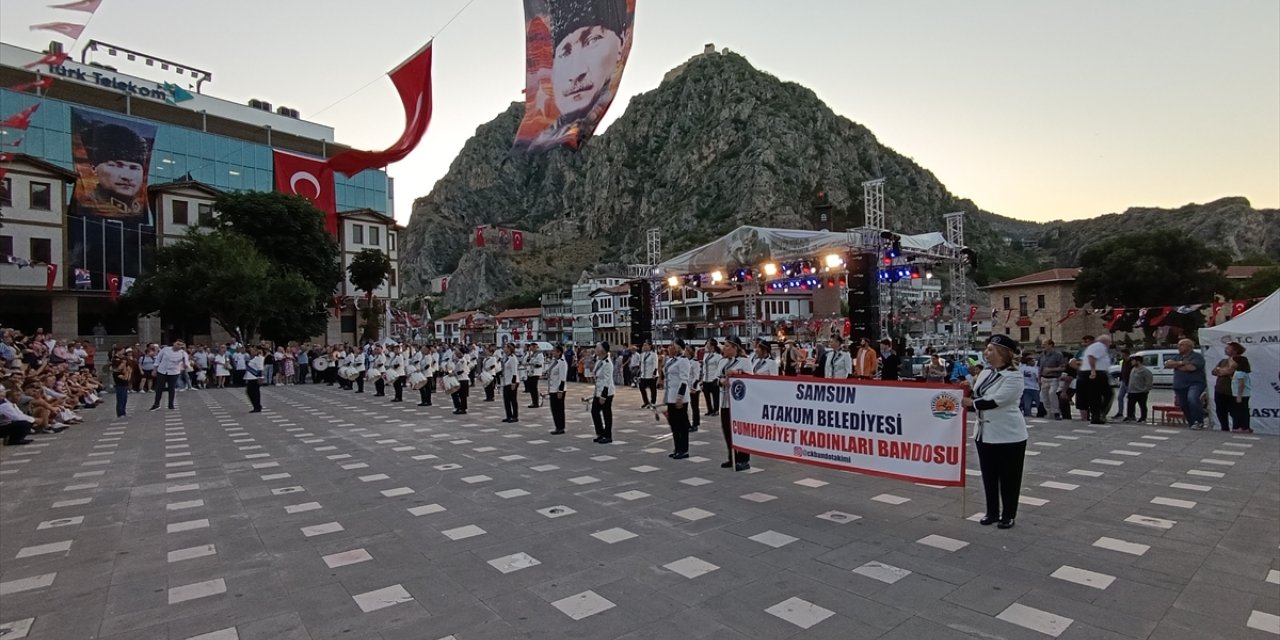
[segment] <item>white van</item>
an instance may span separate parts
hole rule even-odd
[[[1141,357],[1143,362],[1144,366],[1152,370],[1153,378],[1153,385],[1157,387],[1172,387],[1173,370],[1165,368],[1165,363],[1178,354],[1178,349],[1155,349],[1134,352],[1130,357]],[[1121,364],[1113,364],[1109,370],[1109,375],[1113,381],[1118,381],[1121,373]]]

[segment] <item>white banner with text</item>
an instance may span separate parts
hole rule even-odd
[[[729,381],[732,439],[734,448],[755,454],[830,468],[943,486],[963,486],[965,482],[965,417],[960,389],[943,385],[787,377],[735,376]]]

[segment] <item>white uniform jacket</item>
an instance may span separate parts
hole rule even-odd
[[[614,396],[616,393],[616,387],[614,379],[614,364],[612,358],[607,357],[597,360],[593,368],[595,384],[594,394],[596,398],[602,399]]]
[[[689,370],[688,374],[691,385],[691,392],[696,393],[700,391],[702,386],[703,378],[702,363],[693,359],[686,359]]]
[[[747,358],[739,356],[735,358],[721,358],[721,371],[720,376],[722,405],[727,407],[730,399],[730,386],[727,381],[730,373],[750,373],[751,369],[751,364]]]
[[[828,351],[826,355],[825,372],[827,378],[836,379],[845,379],[850,377],[852,373],[853,362],[851,354],[845,349]]]
[[[651,351],[638,353],[639,361],[639,377],[645,379],[656,378],[658,375],[658,358],[656,352]]]
[[[502,362],[502,369],[501,384],[506,385],[518,384],[520,380],[519,365],[518,357],[514,355],[505,356]]]
[[[757,358],[752,364],[751,372],[758,375],[766,375],[777,376],[779,371],[777,361],[771,358]]]
[[[691,387],[690,378],[689,361],[682,357],[669,358],[665,364],[664,371],[664,403],[671,404],[688,400]]]
[[[547,370],[546,380],[548,391],[552,393],[564,392],[567,380],[568,367],[563,358],[557,358],[553,360]]]
[[[985,369],[977,378],[973,386],[972,402],[978,414],[975,441],[990,444],[1001,444],[1022,442],[1029,438],[1025,419],[1020,410],[1019,403],[1023,391],[1023,380],[1021,372],[1014,367],[1001,370]]]
[[[701,364],[702,378],[703,382],[716,382],[722,373],[722,362],[724,359],[720,354],[713,352],[709,352],[705,354]]]

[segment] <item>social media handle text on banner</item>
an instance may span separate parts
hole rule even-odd
[[[965,433],[960,391],[935,385],[887,385],[813,379],[742,376],[730,381],[733,446],[753,453],[825,467],[947,486],[964,485]]]

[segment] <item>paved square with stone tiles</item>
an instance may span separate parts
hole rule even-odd
[[[725,453],[716,418],[704,418],[687,460],[670,460],[670,435],[627,389],[615,403],[615,443],[595,445],[589,416],[576,397],[591,393],[585,386],[570,389],[568,435],[551,435],[548,409],[521,408],[519,424],[502,424],[502,407],[473,392],[470,415],[454,416],[443,393],[432,408],[399,403],[321,385],[264,388],[265,413],[251,415],[241,390],[184,391],[175,411],[145,412],[149,398],[133,395],[128,420],[112,421],[107,407],[85,412],[86,424],[26,446],[0,449],[0,639],[207,640],[349,640],[871,638],[899,640],[1023,638],[1197,640],[1280,637],[1280,438],[1147,426],[1033,420],[1017,528],[1004,532],[974,522],[984,504],[972,446],[968,489],[943,489],[758,458],[748,473],[720,469]]]

